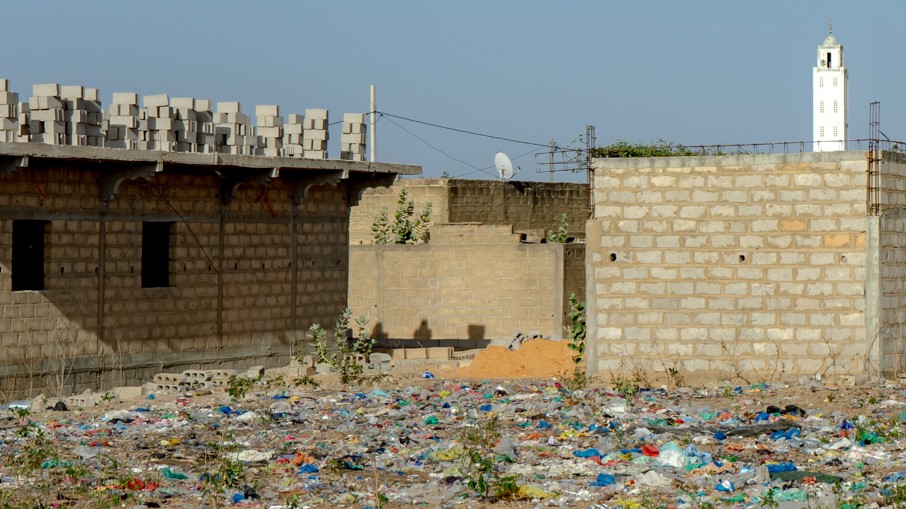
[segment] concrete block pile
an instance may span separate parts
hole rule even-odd
[[[365,139],[366,133],[365,114],[359,113],[345,113],[343,117],[341,139],[341,143],[340,160],[365,161]]]
[[[256,105],[254,125],[249,115],[243,114],[239,102],[218,102],[214,112],[212,101],[192,98],[169,98],[168,94],[148,95],[141,98],[134,92],[114,92],[109,108],[102,108],[99,89],[55,84],[34,84],[28,102],[20,102],[18,94],[10,90],[9,80],[0,79],[0,143],[32,142],[56,145],[90,146],[170,152],[213,153],[318,159],[328,159],[328,109],[307,109],[305,115],[297,114],[282,116],[277,105]],[[344,160],[365,161],[365,114],[356,113],[343,116],[340,157]]]
[[[78,85],[65,85],[60,87],[60,98],[63,105],[63,115],[65,126],[65,137],[64,144],[75,146],[103,146],[103,138],[102,127],[103,113],[101,105],[99,88],[89,88]]]
[[[65,145],[66,139],[66,123],[64,117],[63,103],[60,97],[60,84],[35,84],[32,88],[32,95],[29,99],[29,125],[30,141],[54,145]]]
[[[324,109],[306,109],[304,121],[303,144],[303,157],[309,159],[327,159],[327,143],[329,139],[328,126],[328,110]]]
[[[195,108],[195,98],[179,98],[173,97],[170,102],[170,107],[173,114],[172,130],[173,128],[175,139],[175,149],[179,152],[197,152],[197,147],[198,135]]]
[[[261,155],[275,157],[284,155],[283,148],[283,119],[279,112],[279,106],[275,105],[258,105],[256,108],[256,121],[258,141],[259,141],[257,155]]]
[[[173,126],[175,113],[169,102],[168,94],[143,95],[143,107],[139,114],[139,140],[136,147],[141,150],[151,150],[167,152],[176,152],[176,134]]]
[[[104,134],[104,146],[108,147],[126,149],[135,149],[139,138],[139,117],[138,94],[133,92],[119,92],[113,94],[112,103],[106,111],[102,126],[102,130]]]
[[[289,114],[283,127],[283,147],[285,156],[302,158],[304,150],[303,145],[304,115],[296,114]]]
[[[9,80],[5,79],[0,79],[0,142],[9,143],[17,142],[20,134],[18,94],[9,90]]]
[[[214,115],[214,127],[216,150],[220,153],[239,155],[253,155],[257,146],[257,141],[254,127],[252,126],[248,115],[241,113],[241,102],[235,102],[217,102],[217,112]]]
[[[200,153],[216,153],[216,144],[214,126],[214,116],[212,110],[212,101],[207,99],[195,99],[195,113],[197,133],[196,146],[196,151]]]

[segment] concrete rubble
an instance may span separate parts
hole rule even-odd
[[[171,98],[166,93],[142,96],[133,92],[115,92],[109,107],[103,109],[99,89],[79,85],[35,84],[27,102],[20,102],[18,93],[11,91],[9,79],[0,79],[0,143],[41,143],[53,145],[87,146],[167,152],[212,153],[317,159],[328,159],[329,114],[327,109],[307,109],[305,114],[288,114],[285,122],[278,105],[258,105],[255,109],[255,124],[249,115],[244,114],[238,101],[217,102],[215,111],[211,100],[187,97]],[[343,118],[340,158],[353,161],[365,161],[365,113],[346,113]]]
[[[573,507],[637,509],[643,507],[875,507],[902,504],[906,487],[906,386],[900,381],[876,381],[842,388],[809,380],[793,387],[777,382],[719,384],[715,387],[646,388],[641,380],[611,379],[582,388],[564,380],[468,380],[427,372],[408,376],[387,370],[394,356],[383,353],[365,373],[367,384],[342,386],[333,374],[311,375],[312,360],[273,370],[195,370],[160,374],[144,386],[54,400],[41,397],[0,406],[0,441],[7,452],[0,463],[0,491],[17,503],[35,500],[85,506],[112,500],[122,507],[406,507],[416,505],[435,507]]]

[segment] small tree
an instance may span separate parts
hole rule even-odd
[[[407,191],[402,189],[397,201],[397,208],[394,214],[393,220],[391,220],[388,212],[385,208],[375,217],[371,227],[375,244],[419,244],[426,243],[429,238],[429,227],[432,209],[431,203],[427,203],[424,210],[416,215],[414,202],[408,199]]]

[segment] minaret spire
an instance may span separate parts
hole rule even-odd
[[[832,33],[832,18],[829,18],[829,29],[828,27],[829,35],[833,34]]]

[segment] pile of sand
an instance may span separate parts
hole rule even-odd
[[[523,343],[518,350],[511,351],[499,346],[490,346],[478,354],[470,365],[455,370],[454,376],[465,378],[502,378],[506,379],[525,378],[547,378],[563,376],[571,376],[574,369],[574,364],[572,359],[573,351],[569,349],[567,341],[555,341],[540,339],[536,339]]]

